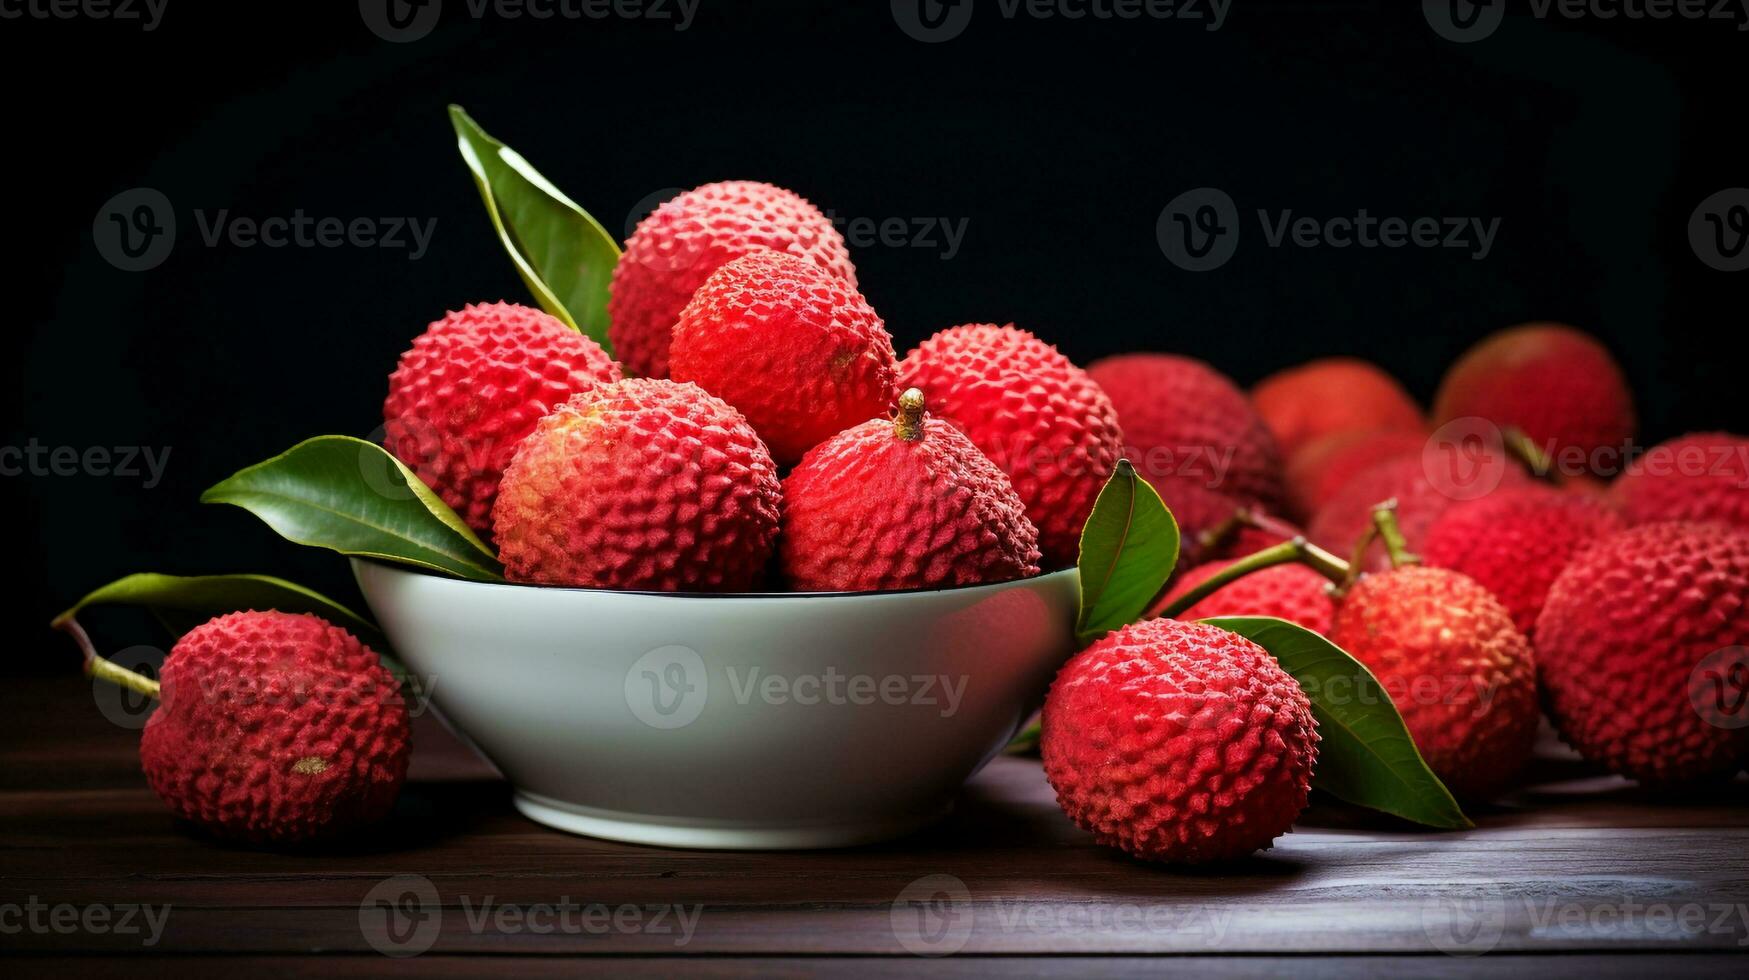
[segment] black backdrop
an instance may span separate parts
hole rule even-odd
[[[130,22],[30,17],[0,21],[0,65],[9,107],[7,262],[12,342],[3,392],[6,447],[147,447],[170,454],[161,477],[27,472],[0,478],[15,532],[9,616],[33,653],[6,662],[68,668],[41,624],[83,590],[130,571],[270,571],[354,600],[340,559],[284,544],[246,512],[197,504],[203,486],[314,433],[370,434],[395,356],[429,320],[467,301],[527,298],[492,234],[456,151],[443,106],[458,101],[616,232],[652,192],[736,176],[786,184],[847,219],[906,221],[902,236],[853,248],[864,288],[903,350],[939,327],[969,320],[1017,320],[1080,359],[1145,347],[1203,356],[1243,382],[1322,353],[1359,353],[1383,363],[1426,400],[1447,361],[1487,331],[1528,318],[1566,319],[1596,333],[1624,359],[1650,440],[1697,428],[1749,428],[1740,385],[1749,350],[1742,309],[1749,273],[1716,272],[1700,261],[1687,233],[1691,212],[1714,191],[1749,185],[1740,133],[1746,35],[1729,22],[1537,18],[1515,8],[1491,38],[1457,44],[1435,33],[1417,2],[1374,0],[1322,4],[1233,0],[1219,31],[1195,20],[1004,17],[1004,0],[967,0],[974,14],[959,37],[926,45],[903,32],[904,4],[701,1],[685,31],[672,19],[473,18],[465,0],[448,0],[433,33],[412,43],[388,44],[367,29],[358,4],[207,4],[170,0],[154,31]],[[1500,219],[1491,253],[1478,261],[1463,249],[1268,248],[1253,213],[1351,217],[1363,208],[1376,216]],[[207,246],[197,221],[225,215],[436,221],[429,249]],[[1236,256],[1219,270],[1192,274],[1169,263],[1155,238],[1160,211],[1183,190],[1213,186],[1234,198],[1244,224]],[[94,220],[111,196],[141,186],[164,193],[180,227],[169,259],[147,272],[119,271],[95,246]],[[941,218],[965,229],[956,251],[919,222]]]

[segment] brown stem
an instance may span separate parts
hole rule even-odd
[[[923,435],[923,418],[925,410],[925,399],[923,394],[918,388],[909,388],[900,395],[898,402],[898,412],[894,420],[894,431],[897,438],[906,441],[915,441]]]
[[[1221,588],[1242,577],[1269,567],[1296,562],[1307,565],[1339,585],[1349,576],[1350,566],[1341,559],[1309,542],[1301,535],[1289,540],[1262,550],[1228,565],[1167,605],[1159,614],[1162,618],[1175,618]]]
[[[74,617],[70,616],[53,621],[52,626],[69,634],[80,648],[83,659],[83,670],[86,675],[103,680],[156,699],[160,697],[160,685],[158,681],[122,667],[98,655],[87,633]]]

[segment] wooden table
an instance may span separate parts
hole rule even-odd
[[[1320,798],[1274,850],[1233,867],[1190,872],[1147,866],[1095,845],[1061,815],[1034,759],[1001,758],[970,783],[954,816],[927,833],[885,846],[814,853],[688,852],[615,844],[551,832],[512,812],[505,783],[429,717],[418,720],[412,776],[393,822],[367,839],[313,854],[262,853],[205,842],[171,821],[138,772],[136,734],[105,719],[84,679],[31,678],[8,685],[0,757],[0,973],[184,974],[193,969],[360,976],[391,972],[665,975],[701,972],[756,976],[815,974],[977,976],[998,972],[1070,977],[1194,972],[1202,976],[1520,973],[1603,976],[1749,975],[1749,801],[1749,778],[1680,800],[1592,773],[1551,745],[1538,760],[1531,787],[1477,817],[1475,832],[1431,835]]]

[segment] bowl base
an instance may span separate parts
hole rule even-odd
[[[624,842],[673,848],[745,850],[792,850],[846,847],[880,842],[906,836],[940,820],[952,810],[952,800],[921,814],[891,815],[868,821],[797,824],[770,824],[751,822],[695,821],[587,807],[519,791],[513,797],[514,807],[533,821],[569,833]]]

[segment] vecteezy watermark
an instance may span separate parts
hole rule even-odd
[[[478,899],[463,894],[457,898],[464,926],[471,935],[637,935],[671,937],[676,948],[690,944],[704,910],[702,905],[581,902],[567,895],[550,902],[500,903],[490,894]],[[394,876],[375,884],[365,895],[359,906],[359,928],[368,945],[383,955],[397,958],[414,957],[433,948],[443,931],[444,901],[433,881],[417,874]]]
[[[1511,464],[1502,429],[1482,417],[1462,417],[1446,423],[1433,433],[1423,447],[1423,472],[1434,489],[1447,498],[1462,501],[1476,499],[1491,493],[1499,487]]]
[[[1657,477],[1705,478],[1739,490],[1749,491],[1749,447],[1726,445],[1640,446],[1629,440],[1620,445],[1581,446],[1563,445],[1552,439],[1537,441],[1514,429],[1510,445],[1507,432],[1487,418],[1467,416],[1445,423],[1429,437],[1423,448],[1424,473],[1434,489],[1452,500],[1469,500],[1484,496],[1498,488],[1511,468],[1523,466],[1539,478],[1608,478],[1630,471]]]
[[[1749,188],[1728,188],[1711,195],[1700,203],[1691,215],[1688,224],[1689,239],[1696,256],[1707,266],[1722,272],[1734,272],[1749,269]]]
[[[670,23],[675,32],[685,31],[692,25],[701,0],[462,0],[460,7],[468,18],[477,21],[488,20],[584,21],[633,20]],[[361,19],[373,34],[391,43],[408,43],[425,38],[438,26],[443,14],[444,0],[358,0]]]
[[[757,666],[719,665],[721,677],[714,680],[702,654],[686,645],[670,645],[648,651],[633,662],[623,678],[623,691],[627,706],[638,719],[657,729],[676,729],[692,724],[702,714],[713,695],[742,708],[756,703],[774,707],[920,707],[932,709],[942,717],[954,716],[962,704],[969,677],[941,674],[870,674],[843,672],[831,664],[817,671],[794,674],[769,671]]]
[[[1629,21],[1708,20],[1732,24],[1737,31],[1749,30],[1749,0],[1529,0],[1524,6],[1529,15],[1538,20],[1565,19],[1625,20]],[[1494,34],[1504,20],[1506,0],[1423,0],[1423,11],[1428,23],[1440,37],[1458,43],[1480,41]]]
[[[101,715],[113,724],[127,730],[138,731],[143,729],[148,719],[159,703],[157,699],[100,677],[91,677],[93,699]],[[149,645],[135,645],[110,654],[106,658],[118,666],[155,680],[165,655],[165,650]]]
[[[1491,252],[1501,224],[1501,218],[1442,216],[1376,216],[1364,207],[1352,214],[1324,217],[1298,215],[1291,209],[1255,211],[1264,245],[1270,248],[1448,249],[1462,251],[1473,261],[1485,260]],[[1203,187],[1184,192],[1168,203],[1157,218],[1156,235],[1160,248],[1170,262],[1186,271],[1205,272],[1222,267],[1234,256],[1240,242],[1242,217],[1232,198],[1219,188]]]
[[[1749,646],[1731,646],[1714,651],[1699,661],[1691,674],[1688,690],[1692,706],[1706,722],[1719,728],[1734,730],[1749,727]]]
[[[1639,899],[1631,896],[1570,898],[1511,896],[1495,882],[1440,882],[1440,887],[1449,891],[1422,903],[1421,914],[1424,933],[1434,948],[1455,956],[1477,956],[1495,950],[1509,930],[1514,934],[1544,940],[1682,941],[1701,936],[1732,936],[1737,947],[1749,947],[1749,906],[1741,903]]]
[[[161,481],[173,447],[109,446],[76,447],[72,446],[48,446],[31,437],[24,445],[0,446],[0,477],[71,477],[82,476],[130,480],[141,479],[142,489],[154,489]]]
[[[1027,897],[991,896],[975,902],[965,882],[952,874],[931,874],[912,881],[903,888],[889,908],[889,925],[900,946],[913,955],[928,957],[950,956],[963,950],[977,930],[986,934],[1035,933],[1051,931],[1088,935],[1170,937],[1181,945],[1220,949],[1231,922],[1232,910],[1179,902],[1155,904],[1125,903],[1044,903]]]
[[[843,217],[830,209],[824,213],[852,248],[884,247],[934,250],[942,261],[950,260],[957,255],[963,242],[970,219],[931,216],[870,218],[872,217]]]
[[[313,216],[298,208],[290,214],[262,217],[233,215],[229,209],[194,209],[193,215],[199,241],[207,248],[358,248],[408,252],[408,261],[417,261],[426,255],[438,218]],[[99,209],[93,224],[93,238],[100,255],[119,270],[134,272],[153,269],[168,258],[177,241],[178,217],[166,194],[151,188],[136,188],[114,196]]]
[[[1223,27],[1233,0],[992,0],[984,1],[993,5],[1002,19],[1136,21],[1142,20],[1183,22],[1198,25],[1206,32],[1216,31]],[[909,37],[925,43],[939,43],[958,37],[971,23],[975,0],[891,0],[891,12],[896,24]]]
[[[0,935],[109,935],[138,937],[141,947],[154,947],[160,941],[173,906],[132,903],[77,905],[70,903],[45,903],[33,894],[23,902],[0,902]]]
[[[151,33],[161,24],[169,0],[0,0],[0,20],[83,20],[106,21],[136,25],[143,33]]]

